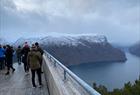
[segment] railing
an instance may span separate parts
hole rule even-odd
[[[85,89],[88,94],[89,92],[89,95],[102,95],[99,93],[91,87],[81,79],[77,76],[71,71],[60,62],[50,54],[46,51],[45,52],[46,56],[48,57],[51,62],[53,62],[54,67],[58,67],[56,66],[58,65],[62,68],[64,73],[63,72],[64,80],[68,79],[67,78],[67,75],[71,76],[71,78],[75,80],[82,88],[83,86],[84,91]]]

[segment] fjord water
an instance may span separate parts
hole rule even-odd
[[[92,85],[94,81],[97,85],[101,85],[99,84],[106,86],[108,90],[113,90],[115,88],[121,88],[125,85],[123,84],[126,83],[129,81],[133,83],[135,80],[139,78],[140,74],[140,58],[133,55],[127,52],[126,53],[127,60],[126,62],[122,62],[106,63],[108,62],[102,63],[92,63],[82,64],[74,66],[70,66],[69,69],[71,70],[82,79],[88,83],[88,84],[92,86]]]

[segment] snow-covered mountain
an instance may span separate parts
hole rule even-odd
[[[24,42],[28,42],[30,45],[34,43],[34,42],[38,42],[42,45],[54,45],[61,46],[65,45],[72,46],[76,46],[82,44],[80,45],[85,45],[83,41],[91,42],[92,43],[105,43],[107,42],[107,38],[105,36],[101,35],[74,35],[72,36],[47,36],[43,38],[27,38],[29,39],[22,38],[18,39],[14,44],[16,46],[24,44]]]
[[[68,36],[47,36],[43,38],[37,38],[23,39],[23,38],[18,40],[15,42],[15,46],[21,45],[25,42],[27,42],[31,44],[35,42],[39,42],[41,46],[56,58],[62,62],[63,64],[68,65],[72,65],[84,63],[91,63],[100,62],[125,61],[126,59],[124,52],[116,48],[115,48],[109,43],[108,42],[106,37],[102,35],[76,35],[70,36],[70,35]]]
[[[88,35],[89,36],[85,35],[87,36],[82,35],[80,36],[62,36],[56,37],[48,36],[44,38],[39,41],[41,44],[45,44],[44,43],[48,45],[54,45],[61,46],[59,45],[64,46],[65,45],[72,46],[76,46],[81,44],[82,45],[86,45],[81,41],[85,41],[95,43],[105,43],[107,41],[105,36],[96,36],[90,35],[92,36]]]

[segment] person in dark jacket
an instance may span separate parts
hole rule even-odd
[[[17,59],[19,66],[21,63],[21,49],[22,51],[21,46],[18,46],[17,50],[16,51]]]
[[[10,45],[7,45],[7,48],[5,54],[7,65],[7,71],[6,75],[8,75],[10,70],[10,67],[14,73],[15,69],[14,67],[13,69],[13,53],[14,51]]]
[[[27,74],[29,71],[29,67],[27,63],[27,57],[30,50],[29,46],[27,42],[26,41],[21,51],[22,57],[22,61],[24,65],[24,69]]]
[[[27,61],[31,70],[32,76],[32,83],[33,87],[36,87],[35,80],[35,73],[37,73],[38,77],[39,84],[40,88],[42,84],[41,73],[41,69],[40,60],[42,60],[42,58],[41,54],[37,49],[33,43],[31,50],[28,54]]]
[[[4,68],[6,65],[6,57],[4,55]],[[5,45],[3,46],[4,52],[6,52],[6,46]]]

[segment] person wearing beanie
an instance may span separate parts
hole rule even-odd
[[[24,69],[26,74],[28,74],[29,68],[28,64],[27,63],[27,56],[30,50],[30,48],[27,42],[26,41],[21,51],[22,61],[24,65]]]

